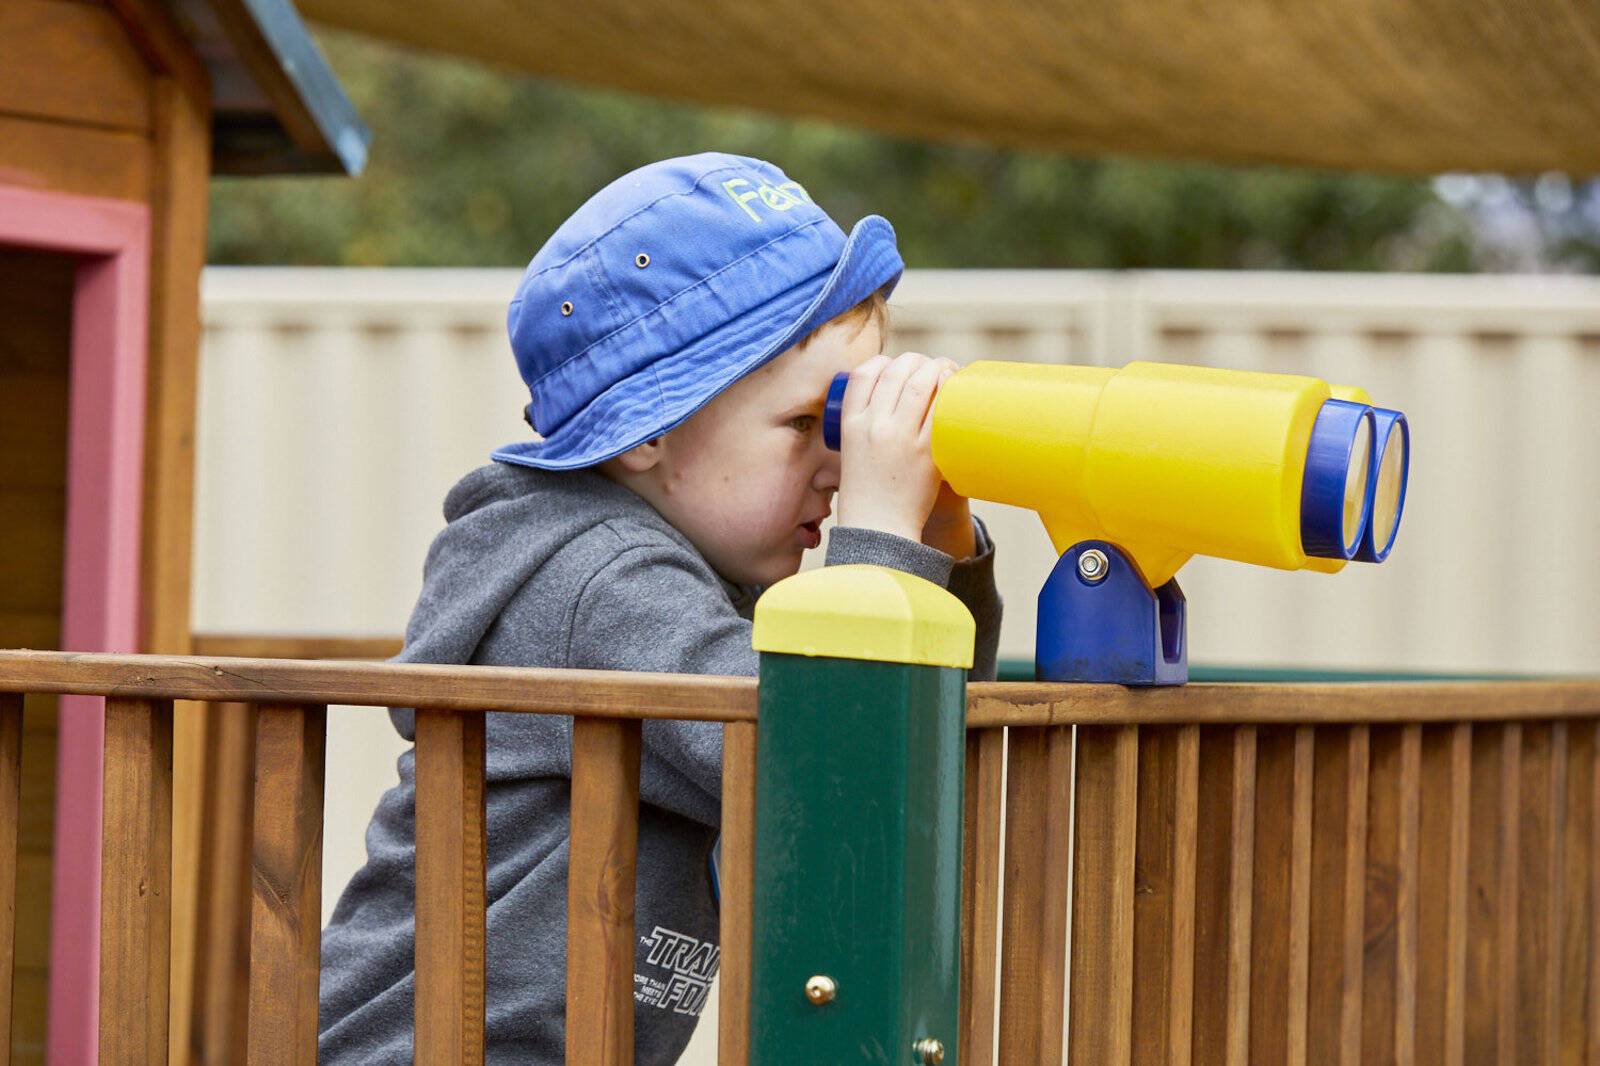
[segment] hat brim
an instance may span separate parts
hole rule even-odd
[[[639,373],[613,384],[545,438],[513,443],[492,452],[492,460],[549,470],[582,468],[610,459],[681,424],[729,385],[788,349],[814,330],[877,292],[891,292],[904,270],[891,225],[882,216],[868,215],[853,227],[833,269],[792,289],[728,323]]]

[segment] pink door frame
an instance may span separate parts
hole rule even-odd
[[[77,258],[72,326],[62,649],[81,651],[136,652],[140,643],[140,566],[150,253],[150,211],[146,204],[0,186],[0,245],[60,253]],[[48,1034],[50,1063],[84,1063],[97,1059],[103,701],[85,696],[61,699],[56,782]]]

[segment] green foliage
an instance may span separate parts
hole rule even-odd
[[[683,105],[538,80],[331,33],[321,37],[332,64],[374,134],[370,169],[360,178],[221,179],[214,183],[210,259],[219,263],[386,265],[522,265],[569,213],[609,180],[651,160],[713,148],[771,159],[802,183],[844,226],[866,213],[882,213],[895,224],[907,262],[914,267],[1253,268],[1336,270],[1470,270],[1476,264],[1466,217],[1439,200],[1425,180],[1264,168],[1244,169],[1000,150],[976,145],[914,142],[818,122]]]

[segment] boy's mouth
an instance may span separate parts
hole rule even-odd
[[[803,546],[808,549],[813,549],[819,546],[821,541],[820,520],[814,520],[803,523],[798,527]]]

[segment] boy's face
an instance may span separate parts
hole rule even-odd
[[[659,461],[647,474],[647,487],[639,487],[661,513],[694,544],[720,574],[734,583],[767,586],[798,571],[803,550],[819,545],[819,523],[831,513],[831,502],[839,483],[839,454],[826,449],[822,437],[822,410],[829,384],[836,373],[851,371],[881,350],[883,339],[878,325],[835,321],[821,328],[804,347],[792,348],[726,389],[695,415],[659,439]]]

